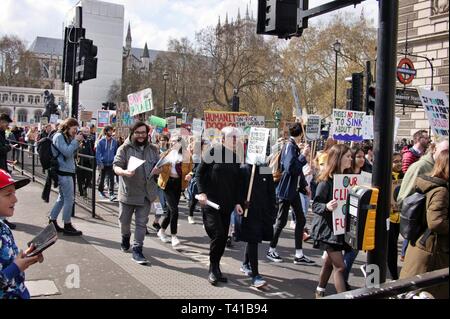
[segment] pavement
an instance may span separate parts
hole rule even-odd
[[[230,282],[213,287],[207,282],[209,240],[203,227],[200,212],[195,212],[195,224],[188,224],[186,201],[182,200],[180,205],[179,228],[178,237],[182,244],[175,249],[168,243],[163,243],[157,238],[155,230],[149,227],[150,234],[146,238],[143,252],[152,264],[145,267],[132,261],[130,253],[125,253],[120,250],[120,233],[118,225],[118,202],[101,201],[97,203],[96,218],[92,218],[90,211],[76,206],[76,216],[72,221],[76,228],[83,231],[83,237],[72,237],[61,235],[55,245],[46,250],[44,263],[34,265],[26,271],[27,284],[30,288],[33,298],[44,299],[64,299],[68,298],[93,299],[159,299],[262,299],[266,298],[283,299],[291,298],[308,299],[313,298],[322,262],[322,251],[313,248],[310,242],[304,243],[304,253],[317,263],[311,266],[294,265],[294,233],[288,224],[283,232],[278,245],[277,250],[284,260],[284,263],[272,263],[265,256],[269,243],[259,244],[259,271],[269,284],[262,290],[250,287],[250,278],[241,273],[239,268],[242,261],[245,243],[233,242],[233,248],[227,248],[221,263],[222,272],[228,277]],[[57,194],[52,192],[49,204],[41,200],[42,185],[31,182],[28,186],[17,191],[18,203],[16,204],[15,215],[9,220],[17,224],[17,228],[13,232],[17,245],[23,249],[28,241],[47,225],[47,215],[56,199]],[[366,261],[366,254],[361,251],[354,265],[349,281],[352,287],[364,287],[363,275],[359,268]],[[331,276],[327,289],[327,295],[336,293]],[[154,216],[153,211],[149,223],[151,226]]]

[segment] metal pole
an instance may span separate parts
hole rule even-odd
[[[338,62],[338,52],[339,51],[335,50],[335,82],[334,103],[334,109],[338,108],[337,107],[337,80]]]
[[[32,148],[32,181],[35,182],[35,146],[33,143]]]
[[[22,143],[21,146],[21,174],[24,175],[24,156],[25,148],[25,144]]]
[[[366,61],[366,85],[365,104],[366,114],[369,114],[369,90],[372,83],[371,63],[371,62],[372,61]]]
[[[391,194],[392,157],[393,147],[395,90],[398,22],[398,0],[379,0],[379,18],[377,71],[377,79],[376,98],[374,120],[374,160],[372,185],[379,189],[379,193],[376,216],[376,228],[375,249],[368,252],[367,263],[379,266],[380,283],[385,282],[386,278],[387,248],[387,242],[388,238],[387,229],[387,222],[389,217]]]
[[[74,61],[73,66],[72,87],[72,102],[71,117],[78,120],[78,115],[79,93],[79,83],[75,80],[76,76],[77,58],[76,60],[77,55],[77,51],[79,39],[82,35],[82,7],[76,7],[76,26],[73,30],[75,33],[75,42],[73,56]]]

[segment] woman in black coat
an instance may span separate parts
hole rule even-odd
[[[271,241],[273,236],[273,226],[275,222],[277,211],[274,182],[271,174],[264,173],[264,166],[256,166],[251,198],[249,203],[247,203],[248,211],[247,218],[242,215],[238,215],[236,221],[235,230],[237,241],[242,241],[247,242],[243,263],[240,268],[242,272],[252,277],[252,285],[258,288],[263,286],[267,283],[260,275],[258,271],[258,243],[265,241]],[[241,200],[244,205],[249,187],[252,169],[252,165],[247,164],[241,167],[243,179],[243,188],[242,196],[246,196]]]

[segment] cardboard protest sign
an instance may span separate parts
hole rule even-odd
[[[321,117],[317,115],[308,115],[307,121],[306,132],[306,139],[310,141],[312,141],[320,139],[321,121]]]
[[[215,111],[205,111],[204,114],[205,125],[204,129],[215,128],[219,130],[225,127],[230,126],[236,126],[237,118],[239,116],[248,116],[248,112],[235,112]]]
[[[176,120],[177,120],[175,116],[171,116],[171,117],[166,118],[167,127],[169,131],[176,129],[177,125]]]
[[[153,105],[152,90],[149,88],[138,92],[130,94],[127,96],[129,105],[130,107],[130,115],[133,116],[153,110]]]
[[[110,116],[109,111],[100,111],[99,109],[98,113],[97,122],[97,132],[100,133],[102,133],[101,132],[105,126],[110,125]]]
[[[332,121],[331,126],[331,134],[334,140],[345,141],[352,141],[359,142],[363,140],[363,133],[362,129],[365,112],[349,111],[350,110],[333,109]]]
[[[349,192],[351,188],[358,185],[358,182],[361,177],[359,174],[336,174],[333,178],[333,199],[338,202],[338,206],[332,213],[333,229],[334,235],[340,235],[345,233],[345,217],[347,208],[346,206],[346,202]]]
[[[247,148],[246,163],[248,164],[255,165],[265,163],[266,155],[266,151],[268,139],[269,139],[270,129],[263,128],[251,127],[249,135],[249,140]]]
[[[193,120],[192,127],[192,131],[194,136],[201,136],[203,132],[204,123],[205,122],[200,119],[194,118]]]
[[[93,112],[89,111],[81,111],[80,114],[80,121],[84,122],[88,122],[91,121],[91,120],[93,116]]]
[[[419,94],[429,122],[434,134],[437,136],[449,137],[449,102],[447,97],[445,93],[440,91],[432,91],[421,89],[419,89]]]

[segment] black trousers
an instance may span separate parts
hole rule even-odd
[[[249,242],[246,246],[244,258],[244,264],[250,264],[250,267],[252,271],[252,275],[253,277],[259,275],[258,266],[258,243],[256,243]]]
[[[176,236],[177,232],[177,225],[178,221],[179,211],[178,207],[181,195],[181,178],[169,178],[166,186],[164,190],[164,195],[166,200],[167,210],[168,214],[164,218],[161,224],[161,228],[165,230],[170,223],[171,234]]]
[[[196,205],[197,205],[198,201],[198,200],[193,197],[192,197],[189,202],[189,216],[192,217],[193,217]]]
[[[210,264],[218,266],[225,250],[228,233],[230,222],[231,215],[233,208],[228,207],[224,209],[223,207],[218,211],[208,206],[202,209],[203,215],[203,222],[207,233],[210,239]]]
[[[79,192],[81,196],[86,195],[87,195],[87,188],[91,187],[92,173],[83,169],[79,168],[78,167],[76,172],[77,176],[77,180]]]
[[[397,280],[399,278],[398,271],[398,262],[397,264],[398,256],[398,242],[400,227],[400,223],[390,223],[390,228],[388,234],[388,242],[387,261],[387,265],[390,273],[393,280]]]
[[[277,218],[274,227],[274,235],[270,245],[271,248],[276,248],[280,235],[287,223],[289,210],[291,206],[295,215],[296,222],[295,231],[295,249],[302,249],[303,239],[303,232],[306,221],[301,205],[300,197],[297,192],[294,200],[279,200],[279,208]]]
[[[104,166],[102,170],[101,171],[99,187],[98,188],[99,192],[103,192],[104,191],[104,187],[105,177],[108,179],[109,191],[110,196],[114,195],[114,181],[115,175],[113,170],[113,166]]]

